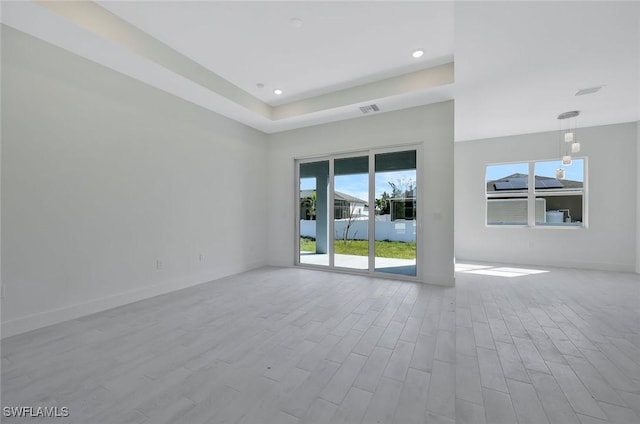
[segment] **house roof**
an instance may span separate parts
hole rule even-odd
[[[510,191],[527,190],[528,174],[515,173],[497,180],[488,181],[486,186],[487,192],[504,191]],[[535,175],[535,188],[541,190],[549,189],[561,190],[583,188],[584,182],[565,179],[558,179],[551,177],[541,176]]]
[[[337,200],[341,200],[346,201],[352,203],[358,203],[367,204],[367,201],[361,199],[338,191],[334,191],[334,198]],[[300,190],[300,198],[304,198],[309,197],[316,191],[312,189],[306,190]]]

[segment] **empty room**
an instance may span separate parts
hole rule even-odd
[[[186,423],[289,424],[357,423],[370,424],[636,424],[640,418],[640,3],[629,1],[4,1],[0,3],[1,112],[0,225],[1,423],[138,424]]]

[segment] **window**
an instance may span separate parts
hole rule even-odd
[[[557,179],[555,174],[558,167],[558,161],[536,162],[534,167],[536,180],[535,189],[536,202],[541,202],[545,207],[545,215],[540,217],[536,216],[536,225],[567,226],[583,226],[584,218],[584,159],[573,159],[572,165],[565,168],[565,174],[563,179]]]
[[[529,167],[527,163],[519,163],[515,164],[504,164],[487,166],[486,179],[487,205],[487,225],[527,225],[528,221],[528,197]]]
[[[507,225],[534,226],[576,227],[585,227],[585,158],[573,159],[572,165],[565,167],[565,178],[556,178],[556,171],[559,167],[558,160],[491,165],[486,166],[486,224],[493,226]]]

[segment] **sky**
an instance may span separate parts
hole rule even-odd
[[[528,174],[528,163],[521,163],[519,164],[511,164],[491,165],[487,166],[486,181],[493,181],[517,173]],[[574,159],[572,165],[563,167],[565,168],[565,180],[584,181],[584,159]],[[555,172],[562,165],[558,159],[554,161],[536,162],[535,171],[535,175],[555,178]]]
[[[344,175],[336,176],[334,182],[335,190],[364,200],[368,200],[368,174],[358,174],[354,175]],[[416,181],[416,174],[415,170],[408,170],[404,171],[378,172],[375,179],[375,197],[379,198],[384,191],[391,194],[392,189],[388,182],[396,183],[399,181]],[[315,178],[300,178],[300,190],[315,189]]]
[[[340,175],[335,177],[335,190],[368,201],[368,174],[356,174],[354,175]],[[388,182],[396,183],[399,181],[406,180],[416,181],[416,170],[407,170],[405,171],[379,172],[375,174],[375,197],[379,199],[384,191],[391,194],[392,189]],[[488,165],[486,175],[487,181],[496,180],[517,173],[528,174],[528,163],[514,164]],[[572,165],[565,167],[565,180],[584,181],[584,159],[574,159]],[[555,172],[560,166],[560,161],[535,162],[535,175],[555,178]],[[300,190],[315,189],[315,178],[300,178]]]

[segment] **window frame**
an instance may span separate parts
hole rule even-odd
[[[574,157],[574,160],[583,160],[583,184],[582,189],[560,191],[551,189],[541,190],[536,190],[535,183],[535,163],[554,162],[558,159],[545,159],[492,163],[484,164],[484,176],[483,180],[485,196],[484,221],[485,227],[496,228],[532,228],[555,229],[588,229],[588,159],[586,156]],[[547,225],[536,222],[536,199],[546,197],[555,197],[558,196],[582,196],[582,223],[575,225]],[[526,190],[505,191],[500,193],[490,192],[487,189],[487,171],[489,167],[501,165],[515,165],[517,164],[526,164],[528,170],[527,181],[528,181]],[[526,199],[527,203],[527,223],[497,224],[488,222],[488,205],[490,199],[500,199],[503,198]]]

